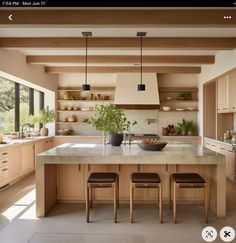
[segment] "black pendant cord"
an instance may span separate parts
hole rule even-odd
[[[141,86],[142,84],[142,36],[140,36],[141,40],[140,42],[141,44],[141,57],[140,64],[141,72],[140,70],[141,78]]]
[[[86,61],[85,72],[85,83],[87,86],[87,45],[88,41],[88,37],[86,34],[86,55],[85,59],[86,57],[85,63]]]

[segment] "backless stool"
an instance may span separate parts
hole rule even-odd
[[[170,177],[170,193],[169,197],[170,201],[170,206],[172,207],[173,211],[173,220],[175,224],[176,222],[176,213],[177,195],[177,189],[180,188],[203,188],[204,190],[204,195],[205,221],[207,224],[208,220],[208,187],[206,181],[197,173],[173,173]],[[172,184],[173,186],[173,204],[172,201],[171,197],[172,191]]]
[[[159,175],[156,173],[141,173],[137,172],[139,173],[132,173],[130,177],[130,221],[132,224],[133,220],[133,209],[134,193],[134,189],[137,188],[154,188],[158,189],[159,195],[159,215],[160,223],[162,223],[162,190],[161,181]]]
[[[117,209],[119,201],[119,177],[117,173],[107,172],[92,172],[88,178],[86,185],[86,217],[88,224],[89,222],[89,213],[90,209],[92,206],[92,190],[95,188],[113,188],[113,192],[114,210],[114,221],[116,224],[117,220]]]

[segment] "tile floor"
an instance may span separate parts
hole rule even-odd
[[[33,174],[20,182],[0,192],[0,243],[52,243],[57,242],[62,243],[66,242],[89,243],[148,243],[163,243],[186,242],[197,243],[204,242],[201,238],[201,231],[205,225],[203,217],[203,207],[200,205],[178,205],[178,223],[173,225],[171,212],[168,205],[164,205],[164,223],[160,224],[157,217],[157,208],[153,205],[136,205],[134,212],[135,224],[129,224],[129,209],[128,205],[121,205],[118,214],[118,223],[114,225],[112,215],[112,205],[95,205],[95,209],[91,211],[91,223],[85,223],[85,206],[82,204],[59,204],[53,209],[48,217],[39,219],[35,217],[35,193],[34,176]],[[211,213],[209,218],[210,220],[208,225],[214,226],[218,231],[224,226],[233,226],[236,230],[236,184],[227,181],[227,218],[223,219],[217,219]],[[218,236],[216,243],[223,243]]]

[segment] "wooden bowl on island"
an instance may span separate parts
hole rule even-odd
[[[144,138],[141,143],[137,143],[138,146],[144,150],[151,151],[161,151],[167,144],[167,142],[159,141],[158,139],[152,138]]]

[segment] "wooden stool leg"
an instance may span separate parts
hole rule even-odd
[[[114,193],[113,191],[114,195],[114,223],[118,222],[117,221],[117,182],[113,183],[113,187]]]
[[[208,223],[208,188],[207,183],[205,183],[204,188],[204,201],[205,215],[205,222]]]
[[[89,201],[89,186],[87,183],[86,190],[86,220],[88,224],[89,222],[89,208],[90,210]]]
[[[116,187],[117,185],[117,208],[119,208],[119,177],[118,175],[116,183],[117,183]]]
[[[132,180],[130,180],[130,223],[133,223],[133,202],[134,190],[133,192],[134,188],[133,187]]]
[[[93,207],[93,191],[91,186],[90,189],[90,205],[89,205],[92,210]]]
[[[174,180],[173,187],[173,220],[175,224],[176,222],[176,190],[177,190],[176,186],[176,182]]]
[[[169,205],[171,209],[172,207],[171,195],[172,193],[172,180],[170,175],[169,186]]]
[[[160,182],[159,187],[159,213],[160,223],[164,222],[163,221],[162,210],[162,186]]]

